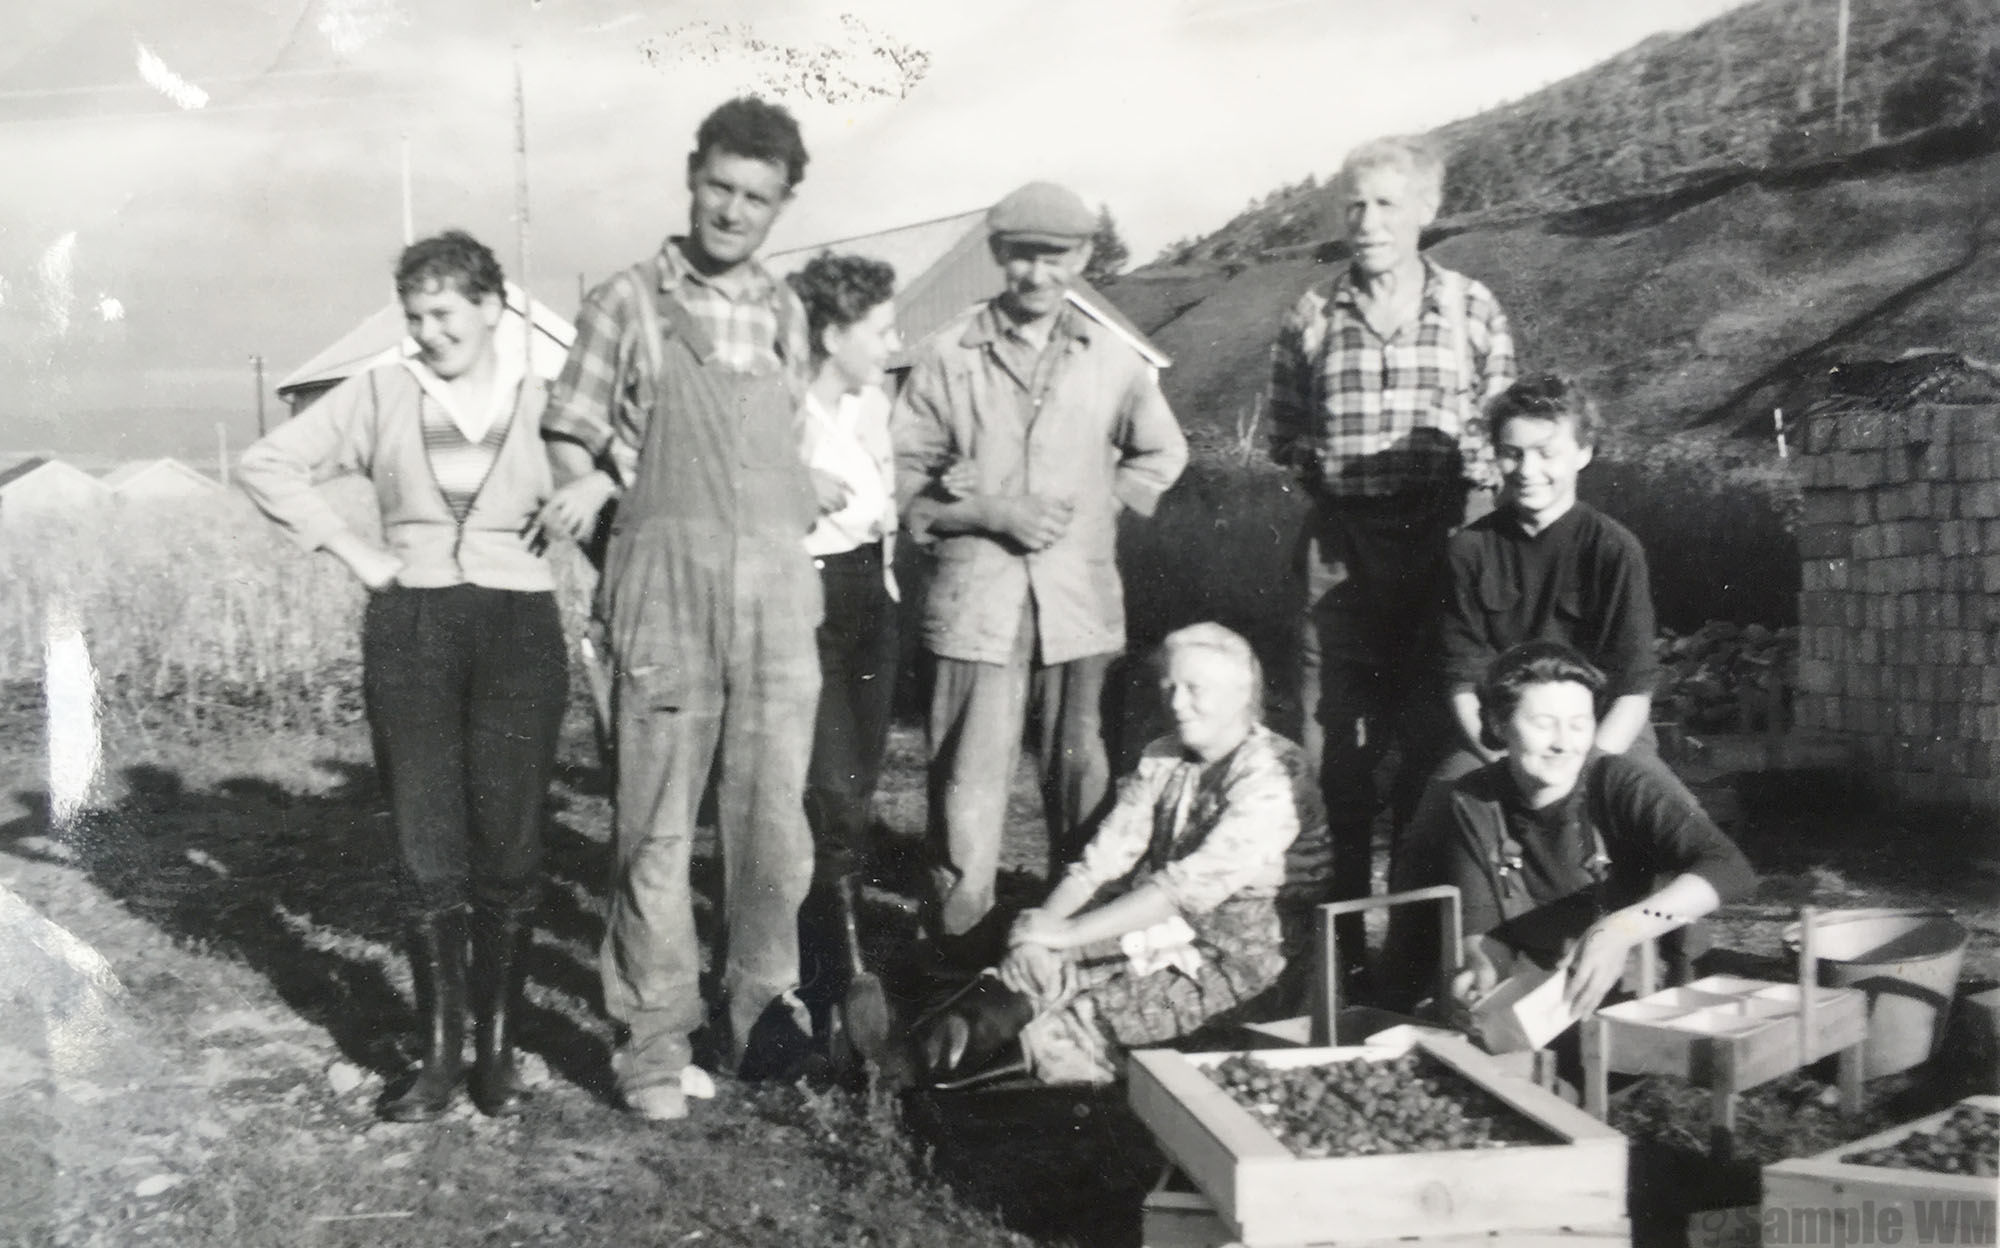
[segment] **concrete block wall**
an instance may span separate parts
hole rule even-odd
[[[1830,410],[1813,413],[1805,429],[1800,652],[1794,711],[1797,728],[1854,739],[1867,761],[1872,781],[1890,798],[2000,810],[2000,406],[1929,406],[1904,411]]]

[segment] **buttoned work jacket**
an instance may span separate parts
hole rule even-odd
[[[1130,345],[1074,307],[1064,308],[1040,353],[1014,333],[1005,314],[991,301],[972,310],[924,344],[896,403],[890,428],[896,451],[898,508],[920,543],[931,543],[921,513],[911,517],[911,502],[932,489],[941,473],[963,458],[976,465],[978,494],[1067,499],[1075,510],[1062,537],[1043,551],[1027,552],[1002,537],[981,533],[936,535],[936,571],[923,612],[923,644],[938,657],[1001,664],[1009,662],[1027,602],[1032,595],[1040,664],[1051,665],[1122,650],[1126,642],[1123,592],[1115,561],[1117,518],[1122,507],[1149,516],[1188,462],[1187,442],[1158,385],[1155,371]]]

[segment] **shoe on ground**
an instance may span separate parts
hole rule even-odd
[[[624,1093],[623,1098],[626,1108],[640,1117],[655,1121],[675,1121],[687,1118],[689,1114],[688,1099],[680,1081],[651,1085]]]

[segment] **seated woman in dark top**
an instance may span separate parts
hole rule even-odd
[[[1428,841],[1439,849],[1445,879],[1462,891],[1465,959],[1452,991],[1462,1005],[1477,998],[1527,963],[1564,972],[1566,1002],[1573,1017],[1587,1016],[1620,980],[1630,954],[1644,942],[1677,930],[1753,890],[1756,876],[1741,852],[1692,801],[1649,766],[1592,750],[1606,678],[1573,650],[1559,642],[1540,641],[1515,646],[1494,661],[1479,692],[1484,730],[1505,756],[1446,786],[1434,786],[1418,816]]]

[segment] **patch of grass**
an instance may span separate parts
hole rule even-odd
[[[9,521],[0,530],[0,688],[6,701],[39,711],[46,647],[51,637],[71,628],[81,633],[96,676],[100,711],[107,720],[146,731],[222,735],[243,730],[334,729],[360,720],[360,621],[367,593],[336,561],[289,543],[240,496],[82,512],[51,523]],[[580,636],[595,573],[566,543],[553,555],[570,636]],[[328,487],[328,496],[359,533],[379,535],[372,494],[354,481]]]

